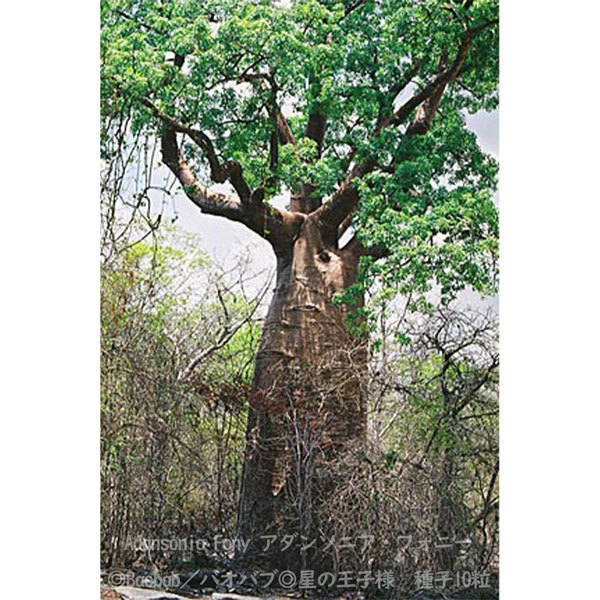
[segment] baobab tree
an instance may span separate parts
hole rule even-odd
[[[397,292],[411,297],[411,309],[418,310],[435,287],[445,303],[467,286],[486,294],[494,289],[497,248],[497,213],[492,198],[496,180],[496,162],[479,148],[475,135],[466,128],[465,114],[497,107],[498,3],[494,0],[292,0],[286,3],[269,0],[102,0],[102,97],[103,139],[110,139],[116,124],[130,132],[144,131],[160,140],[163,161],[191,202],[202,212],[240,223],[271,244],[277,263],[276,285],[256,357],[239,518],[240,535],[251,536],[281,527],[286,502],[292,492],[296,464],[305,454],[329,460],[366,437],[366,410],[361,375],[366,369],[370,303],[365,303],[365,292],[375,285],[379,295]],[[302,432],[303,446],[291,447],[289,431]],[[322,469],[314,468],[309,476],[318,483]],[[225,184],[228,192],[214,190],[216,184]],[[285,208],[279,207],[281,198],[290,198]]]

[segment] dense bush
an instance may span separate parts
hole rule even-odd
[[[236,281],[214,268],[190,238],[183,246],[179,232],[179,248],[164,238],[151,244],[140,241],[113,254],[102,267],[102,400],[101,404],[102,556],[103,565],[174,564],[190,557],[179,551],[142,552],[132,540],[208,536],[218,531],[233,535],[236,518],[236,503],[243,452],[246,405],[252,373],[252,359],[259,331],[255,316],[265,290],[258,290],[252,299],[243,293],[243,265],[235,270]]]
[[[140,540],[211,539],[220,534],[232,539],[235,535],[248,399],[265,287],[250,296],[243,291],[246,274],[242,264],[225,275],[198,250],[197,242],[177,232],[150,243],[138,242],[115,253],[102,267],[102,561],[105,566],[182,568],[186,565],[210,564],[215,554],[183,547],[146,547]],[[310,455],[302,427],[295,426],[296,440],[286,440],[304,451],[295,505],[290,508],[287,530],[299,534],[307,531],[298,507],[304,494],[325,494],[326,513],[319,515],[318,544],[328,540],[353,540],[353,548],[325,550],[324,559],[337,570],[393,570],[398,589],[411,589],[420,571],[496,571],[498,546],[497,335],[495,317],[470,311],[463,312],[441,309],[406,324],[392,311],[379,322],[378,343],[372,345],[371,369],[368,382],[369,415],[367,451],[351,452],[343,462],[327,463]],[[328,469],[332,485],[325,490],[310,490],[313,468]],[[371,539],[367,547],[358,540]]]

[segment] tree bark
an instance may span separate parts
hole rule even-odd
[[[376,169],[387,170],[372,156],[359,157],[353,146],[346,156],[346,175],[328,201],[314,197],[315,187],[310,181],[293,190],[289,211],[278,209],[264,201],[265,191],[276,179],[280,144],[297,144],[295,137],[277,102],[277,87],[273,73],[244,73],[233,81],[263,81],[271,87],[272,95],[269,109],[273,127],[269,143],[270,176],[253,191],[245,180],[241,162],[222,158],[209,134],[176,120],[148,98],[140,100],[161,122],[163,160],[180,182],[189,199],[205,213],[221,216],[243,224],[271,243],[277,257],[277,285],[264,327],[257,356],[247,430],[247,441],[238,518],[238,535],[248,540],[282,532],[302,535],[318,530],[319,507],[335,483],[335,472],[330,469],[349,446],[365,441],[366,415],[364,387],[367,359],[366,345],[347,328],[348,307],[334,303],[334,297],[356,282],[359,255],[382,258],[389,249],[377,246],[365,248],[357,236],[342,250],[338,249],[339,236],[349,227],[360,199],[356,182]],[[416,60],[409,78],[392,87],[391,105],[378,118],[372,137],[377,139],[385,128],[400,126],[413,116],[403,135],[421,135],[428,132],[446,89],[463,71],[474,35],[498,21],[494,20],[464,31],[452,62],[446,49],[440,59],[438,73],[394,111],[394,98],[418,73],[422,62]],[[177,134],[184,134],[196,144],[206,158],[213,182],[229,182],[236,192],[236,197],[211,191],[196,178],[178,143]],[[315,142],[318,158],[324,151],[328,117],[320,103],[314,102],[303,135]],[[175,65],[181,68],[185,57],[176,54]],[[301,564],[306,564],[306,555],[300,554]]]
[[[328,467],[352,444],[361,444],[366,434],[365,394],[363,390],[367,356],[365,342],[348,328],[347,317],[352,307],[334,304],[333,297],[355,282],[359,255],[355,248],[335,249],[325,243],[322,224],[316,215],[304,216],[298,233],[287,247],[277,249],[277,282],[256,357],[253,391],[247,428],[247,443],[239,512],[238,536],[256,542],[250,545],[255,552],[260,550],[259,536],[287,534],[307,536],[316,529],[320,504],[327,490]],[[307,564],[297,547],[286,554],[286,565],[298,560]]]

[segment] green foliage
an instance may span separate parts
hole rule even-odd
[[[426,293],[437,285],[446,302],[467,285],[484,294],[496,291],[498,220],[492,197],[496,185],[497,163],[479,148],[475,135],[466,128],[465,114],[497,107],[498,49],[497,0],[478,0],[467,9],[460,3],[443,0],[296,0],[286,3],[264,0],[209,0],[205,1],[103,0],[102,5],[102,105],[104,126],[126,121],[134,131],[158,132],[162,125],[139,100],[149,97],[161,110],[186,126],[196,127],[208,135],[222,158],[239,160],[251,189],[268,181],[267,198],[311,181],[317,197],[328,198],[347,174],[349,148],[355,148],[354,162],[375,157],[381,167],[360,180],[361,202],[353,224],[365,246],[384,244],[392,251],[385,261],[364,260],[359,281],[343,298],[350,302],[353,293],[375,287],[413,295],[416,305],[426,306]],[[445,91],[431,128],[424,136],[404,136],[407,121],[373,136],[378,124],[398,107],[398,93],[406,83],[405,95],[423,88],[438,74],[442,55],[453,61],[466,27],[477,30],[458,81],[452,82]],[[281,146],[275,173],[269,171],[269,143],[274,126],[272,108],[274,104],[283,109],[299,146]],[[309,115],[316,108],[328,117],[322,155],[318,158],[313,141],[302,136]],[[189,147],[186,152],[197,172],[207,171],[198,149]],[[181,70],[174,63],[174,54],[187,57]],[[264,76],[276,84],[275,92]]]
[[[233,285],[221,293],[222,302],[216,302],[215,278],[222,287],[226,280],[201,251],[196,237],[177,230],[164,228],[152,242],[142,241],[117,248],[101,269],[101,384],[102,554],[105,565],[117,560],[129,565],[136,557],[127,546],[127,537],[184,537],[198,534],[198,522],[215,531],[232,533],[236,524],[237,494],[242,461],[252,365],[258,337],[258,326],[251,318],[254,305]],[[190,559],[175,551],[169,556],[153,556],[153,560],[165,561]],[[224,334],[234,323],[243,323],[232,338],[224,338]],[[199,354],[203,357],[187,377],[180,377]]]

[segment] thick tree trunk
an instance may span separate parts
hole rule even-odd
[[[366,420],[364,377],[366,366],[365,342],[347,328],[348,307],[334,304],[333,297],[356,281],[358,255],[350,248],[339,250],[325,246],[318,220],[308,215],[304,220],[297,236],[288,246],[277,252],[277,281],[255,362],[254,390],[247,428],[247,444],[240,504],[238,536],[256,541],[251,547],[258,552],[263,544],[257,542],[261,536],[286,534],[306,537],[315,529],[321,502],[330,487],[331,466],[349,444],[359,444],[365,438]],[[299,559],[306,565],[306,556],[291,550],[286,561]]]

